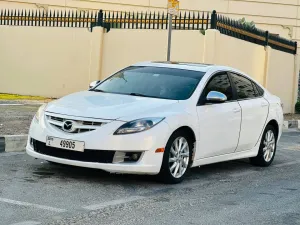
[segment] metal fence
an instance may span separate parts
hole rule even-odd
[[[223,34],[237,38],[246,41],[265,46],[270,46],[274,49],[285,52],[293,54],[297,54],[297,42],[296,42],[271,34],[267,31],[262,30],[257,28],[252,28],[246,25],[241,24],[239,21],[230,19],[230,18],[221,15],[217,15],[216,10],[212,14],[211,25],[212,29],[217,29]]]
[[[103,12],[89,11],[86,12],[82,11],[78,12],[70,11],[52,11],[50,10],[46,12],[39,10],[7,10],[1,10],[0,15],[0,25],[21,26],[35,26],[58,27],[69,27],[88,28],[92,28],[96,26],[108,26],[107,24],[103,24]]]
[[[122,12],[104,12],[103,19],[104,23],[109,23],[111,28],[124,29],[168,29],[168,23],[169,15],[163,12],[144,13]],[[176,30],[205,30],[210,28],[210,12],[180,12],[178,16],[172,19],[172,28]]]
[[[147,13],[129,12],[93,11],[60,11],[22,10],[1,10],[0,15],[0,25],[21,26],[38,26],[61,27],[71,27],[88,28],[91,30],[96,26],[101,26],[107,29],[108,32],[111,29],[168,29],[168,15],[164,12],[151,12]],[[176,30],[197,30],[204,31],[208,29],[217,29],[223,34],[246,41],[265,46],[270,46],[275,49],[292,54],[297,54],[297,42],[296,42],[273,35],[266,31],[255,28],[250,28],[240,23],[240,22],[218,14],[214,10],[213,13],[205,12],[188,12],[180,12],[178,16],[172,19],[173,23],[172,27]]]
[[[1,10],[0,15],[0,25],[31,26],[77,27],[86,28],[92,28],[96,26],[104,26],[109,32],[110,28],[129,29],[168,29],[168,21],[169,15],[163,12],[162,13],[156,12],[151,13],[123,12],[101,11],[96,12],[94,11],[81,12],[67,11],[46,11],[48,12],[37,10],[36,11],[30,10]],[[181,30],[187,29],[188,30],[202,30],[209,29],[210,25],[210,13],[206,12],[184,12],[180,12],[179,16],[173,19],[173,28]]]

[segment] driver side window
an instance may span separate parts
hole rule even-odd
[[[228,77],[227,73],[221,74],[215,75],[215,76],[211,78],[211,79],[206,86],[203,92],[203,95],[205,99],[206,97],[210,91],[215,91],[220,92],[226,95],[227,99],[227,101],[231,101],[233,98],[233,93],[230,81]]]

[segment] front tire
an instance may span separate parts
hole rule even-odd
[[[61,164],[54,162],[46,160],[49,164],[56,165],[61,165]]]
[[[275,129],[272,125],[267,125],[263,134],[259,149],[258,155],[255,157],[250,159],[251,164],[258,166],[266,167],[270,166],[274,159],[276,151],[277,145],[277,137],[278,135]]]
[[[174,184],[182,182],[184,178],[189,171],[191,164],[192,160],[193,144],[192,138],[183,130],[179,130],[172,134],[167,143],[164,154],[161,169],[159,176],[160,180],[165,183]]]

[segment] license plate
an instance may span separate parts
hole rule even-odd
[[[46,141],[46,145],[50,147],[52,147],[69,150],[73,151],[84,152],[84,147],[85,143],[83,142],[71,140],[66,139],[62,139],[54,137],[47,137]]]

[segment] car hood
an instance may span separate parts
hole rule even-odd
[[[154,111],[154,112],[167,110],[168,106],[178,103],[178,101],[174,100],[159,99],[116,94],[94,92],[90,91],[85,91],[72,94],[59,99],[52,102],[47,105],[46,112],[61,114],[80,117],[84,117],[104,119],[114,120],[118,119],[126,121],[126,117],[131,117],[136,115],[140,118],[142,118],[150,112],[148,111]]]

